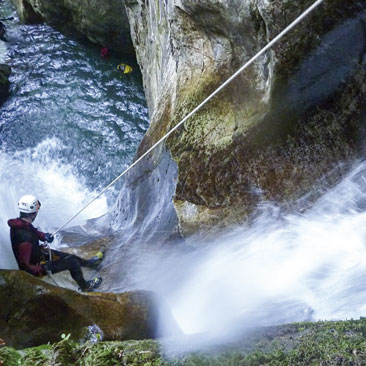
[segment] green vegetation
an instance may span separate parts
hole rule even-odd
[[[79,344],[70,339],[70,335],[64,337],[61,341],[52,345],[47,345],[19,351],[9,347],[0,348],[0,365],[13,366],[69,366],[73,365],[82,366],[105,366],[120,365],[143,366],[159,366],[163,364],[158,349],[158,343],[152,340],[140,341],[110,342],[87,343]]]
[[[71,340],[69,336],[63,336],[61,341],[52,345],[47,345],[19,351],[8,347],[0,348],[0,365],[13,366],[105,366],[117,365],[134,366],[257,366],[261,365],[276,366],[309,366],[313,365],[332,366],[357,366],[366,365],[366,319],[332,322],[300,323],[277,327],[265,328],[234,345],[227,346],[223,349],[206,350],[168,359],[163,355],[158,341],[150,340],[138,341],[85,343],[79,344]]]

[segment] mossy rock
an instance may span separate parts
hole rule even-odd
[[[166,146],[178,168],[178,179],[174,197],[180,232],[185,236],[212,231],[245,221],[261,201],[270,201],[285,205],[294,205],[300,197],[309,192],[327,175],[330,187],[342,178],[349,167],[348,162],[360,157],[364,151],[362,139],[366,127],[362,109],[366,99],[365,62],[364,54],[365,44],[364,29],[366,2],[348,2],[337,0],[322,3],[287,35],[216,95],[167,139]],[[199,1],[172,1],[172,6],[166,8],[159,26],[148,8],[141,2],[127,2],[130,18],[140,20],[134,24],[132,35],[137,46],[137,55],[141,66],[151,118],[150,127],[138,151],[140,155],[192,111],[226,80],[312,4],[312,0],[290,1],[231,1],[229,7],[220,1],[203,0]]]
[[[154,338],[159,335],[158,325],[162,302],[155,294],[147,291],[135,291],[118,294],[106,293],[95,293],[83,294],[70,290],[53,286],[23,271],[4,270],[0,272],[0,298],[7,300],[0,303],[0,336],[7,344],[17,348],[35,346],[59,340],[61,335],[71,333],[74,340],[86,339],[88,326],[97,325],[101,331],[105,340],[121,340]],[[163,311],[168,311],[165,306]]]

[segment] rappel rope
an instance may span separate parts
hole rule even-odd
[[[177,129],[208,102],[242,72],[276,43],[293,28],[299,23],[325,0],[317,0],[306,10],[289,25],[271,41],[254,56],[240,68],[219,87],[202,102],[187,115],[175,126],[171,130],[152,146],[142,155],[109,184],[95,197],[81,209],[52,235],[55,235],[71,222],[75,218],[108,189],[113,185],[124,175],[162,142],[166,139]]]
[[[55,287],[59,287],[58,283],[57,283],[52,274],[52,271],[48,269],[47,271],[47,275],[50,280],[57,286]],[[52,262],[52,251],[50,246],[48,242],[47,244],[45,244],[47,248],[49,257],[49,262]]]

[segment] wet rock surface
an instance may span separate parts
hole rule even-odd
[[[316,184],[332,185],[348,170],[347,162],[364,154],[360,136],[364,136],[365,124],[362,109],[366,99],[365,68],[365,4],[359,1],[351,2],[334,1],[323,3],[289,34],[258,60],[191,118],[169,138],[166,145],[178,167],[178,178],[174,200],[181,232],[186,236],[201,231],[219,230],[229,225],[243,221],[261,200],[268,200],[290,205]],[[190,1],[146,2],[126,1],[132,36],[143,77],[152,123],[141,146],[149,147],[198,105],[224,81],[314,2],[303,0],[295,3],[288,1]]]
[[[135,291],[117,294],[105,293],[96,293],[82,294],[66,289],[50,285],[41,280],[21,271],[1,270],[0,275],[0,296],[2,300],[0,306],[0,329],[1,337],[7,345],[19,348],[39,345],[58,341],[62,334],[71,334],[72,339],[81,340],[87,337],[87,326],[97,326],[105,340],[119,340],[155,338],[162,335],[158,328],[160,299],[151,292],[143,291]]]
[[[10,86],[9,77],[11,72],[11,68],[8,65],[4,64],[0,64],[0,105],[2,105],[7,99],[9,95],[10,91]]]
[[[92,0],[93,1],[85,0],[76,2],[71,0],[59,0],[50,2],[46,0],[13,0],[21,20],[28,24],[45,22],[62,32],[70,36],[79,37],[84,37],[93,42],[110,49],[118,53],[126,55],[134,55],[129,29],[129,25],[123,1],[115,0],[110,1]]]

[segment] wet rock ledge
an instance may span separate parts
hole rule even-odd
[[[0,270],[0,337],[7,345],[17,348],[24,348],[59,341],[62,334],[71,334],[71,339],[78,341],[87,339],[90,325],[99,331],[104,340],[123,340],[155,338],[161,334],[158,326],[160,314],[160,299],[154,294],[147,291],[135,291],[117,294],[107,293],[98,293],[82,294],[66,289],[53,286],[22,271],[8,270]]]

